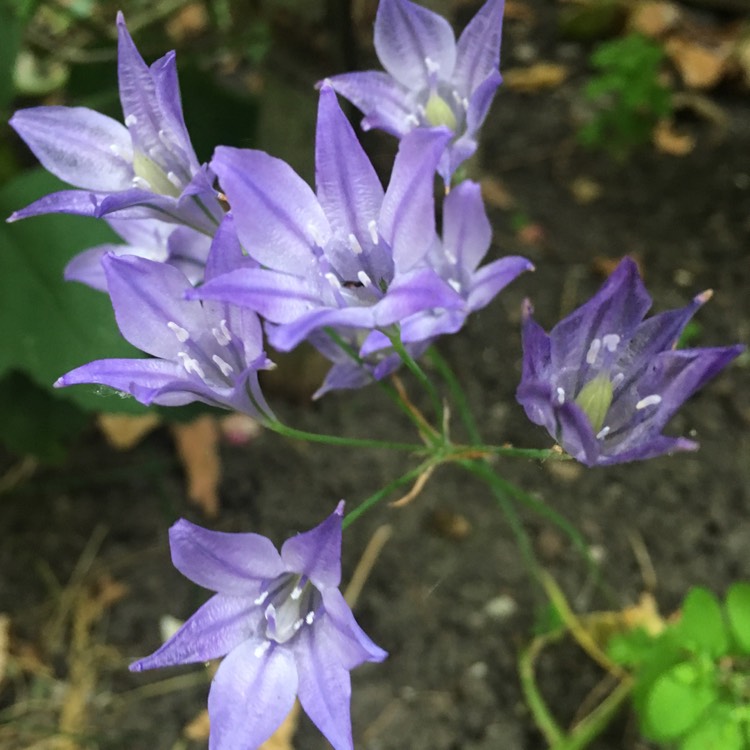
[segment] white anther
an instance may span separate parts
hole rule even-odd
[[[363,250],[361,245],[356,236],[352,232],[348,236],[348,241],[351,249],[356,255],[362,254]]]
[[[142,189],[154,192],[151,185],[145,178],[137,175],[132,178],[132,183],[133,187]]]
[[[300,587],[299,584],[291,591],[290,598],[295,601],[298,600],[302,593],[304,587]]]
[[[618,346],[621,340],[619,335],[615,334],[608,334],[602,337],[602,342],[604,346],[609,352],[614,353]]]
[[[456,264],[457,260],[456,256],[455,256],[450,250],[446,249],[444,251],[446,259],[452,264]]]
[[[639,401],[635,406],[636,410],[641,410],[653,405],[657,405],[661,403],[662,399],[660,395],[656,394],[652,394],[646,397],[645,397]]]
[[[462,292],[461,291],[461,286],[460,282],[454,279],[449,279],[448,282],[451,287],[452,288],[458,293]]]
[[[189,374],[194,373],[199,376],[202,380],[206,381],[205,373],[198,361],[192,358],[185,352],[179,352],[177,356],[182,362],[185,371]]]
[[[305,622],[310,626],[313,622],[315,618],[315,614],[312,610],[306,616],[305,618]]]
[[[168,171],[166,175],[169,182],[177,188],[181,190],[182,183],[178,176],[172,171]]]
[[[269,593],[268,591],[265,591],[261,593],[261,594],[253,603],[256,605],[262,605],[268,597]]]
[[[221,346],[227,346],[231,341],[231,334],[227,326],[227,321],[223,319],[219,322],[219,326],[211,329],[212,334],[217,342]]]
[[[371,220],[368,224],[368,229],[372,243],[377,246],[379,239],[377,227],[377,224],[375,220]]]
[[[264,641],[254,649],[254,657],[260,658],[267,652],[270,647],[270,641]]]
[[[624,373],[620,372],[615,375],[612,379],[611,383],[613,388],[617,387],[624,379],[625,377]]]
[[[132,114],[127,115],[124,121],[125,126],[129,128],[130,127],[135,125],[138,123],[138,119],[136,115],[131,113]]]
[[[296,633],[301,628],[304,623],[304,619],[300,618],[293,624],[293,629]]]
[[[218,355],[214,354],[212,357],[212,361],[218,366],[222,373],[225,377],[229,377],[234,372],[234,368],[228,363],[224,360]]]
[[[561,387],[557,387],[556,392],[557,396],[557,400],[559,404],[563,404],[565,401],[565,392],[563,388]]]
[[[611,430],[612,429],[608,426],[604,426],[596,435],[596,439],[601,439],[605,437]]]
[[[372,281],[368,274],[363,270],[357,272],[357,277],[359,281],[364,287],[368,287],[372,286]]]
[[[185,343],[190,337],[189,332],[184,328],[180,326],[176,323],[172,321],[168,321],[167,326],[174,334],[180,343]]]
[[[440,65],[429,57],[425,57],[424,61],[426,67],[429,74],[433,74],[438,72],[440,68]]]
[[[324,274],[325,277],[331,285],[336,289],[341,289],[341,284],[338,278],[334,273],[330,271]]]
[[[419,118],[413,114],[408,114],[405,119],[407,124],[413,127],[419,126],[420,122]],[[422,107],[422,114],[424,117],[424,111]]]
[[[322,248],[324,244],[323,238],[317,226],[316,226],[311,222],[307,224],[307,229],[315,245]]]
[[[597,357],[601,348],[602,342],[599,338],[594,338],[591,342],[588,351],[586,355],[586,360],[587,364],[592,365],[596,362]]]

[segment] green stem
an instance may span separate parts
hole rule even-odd
[[[378,491],[366,499],[355,508],[351,512],[347,513],[343,521],[342,528],[346,529],[358,518],[386,497],[394,490],[410,482],[415,480],[432,466],[435,465],[435,461],[429,460],[424,462],[415,468],[407,472]]]
[[[556,461],[563,461],[570,460],[569,456],[550,449],[534,449],[518,448],[506,445],[499,446],[478,444],[464,446],[458,445],[453,446],[456,452],[463,452],[479,454],[488,454],[519,458],[536,459],[544,462],[549,460]]]
[[[428,356],[448,387],[457,410],[472,443],[482,443],[479,431],[469,405],[466,395],[457,378],[447,362],[433,345],[428,352]]]

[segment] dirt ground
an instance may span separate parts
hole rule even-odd
[[[529,44],[535,57],[569,65],[572,77],[556,88],[530,94],[501,90],[484,130],[482,171],[500,180],[515,203],[513,208],[490,207],[496,232],[491,255],[522,253],[533,259],[538,271],[520,278],[458,335],[439,344],[461,379],[487,442],[548,448],[547,433],[528,423],[513,396],[520,373],[519,305],[526,295],[534,301],[537,319],[548,328],[593,292],[602,280],[594,260],[632,254],[640,260],[657,311],[685,304],[694,294],[711,287],[716,295],[699,314],[701,346],[750,341],[750,103],[731,90],[713,96],[729,117],[724,132],[696,118],[682,123],[699,141],[692,154],[672,158],[648,148],[621,164],[574,146],[573,121],[586,71],[586,48],[556,40],[553,15],[540,0],[535,27],[508,22],[503,51],[505,67],[528,61]],[[183,738],[183,730],[204,708],[209,677],[202,665],[132,676],[125,665],[158,646],[160,617],[186,618],[206,596],[170,566],[166,530],[180,516],[207,523],[186,501],[182,475],[167,431],[156,431],[130,453],[113,452],[92,428],[61,468],[41,470],[0,498],[0,611],[10,617],[15,666],[0,685],[0,742],[3,749],[32,747],[57,730],[61,705],[78,747],[105,750],[190,750],[206,743]],[[346,581],[375,530],[387,523],[392,529],[355,611],[365,630],[391,655],[382,665],[367,665],[354,672],[352,710],[356,747],[371,750],[534,750],[545,747],[523,704],[515,665],[519,650],[527,641],[543,598],[531,581],[508,526],[484,486],[456,468],[441,468],[420,497],[403,510],[382,505],[353,524],[344,537],[344,577]],[[587,569],[565,536],[548,522],[525,511],[524,520],[540,558],[579,611],[624,608],[653,584],[635,550],[646,552],[655,573],[655,592],[663,613],[673,611],[689,586],[701,584],[721,594],[731,581],[750,578],[750,401],[747,363],[733,366],[687,405],[669,427],[671,433],[697,435],[700,452],[594,471],[506,459],[496,468],[575,523],[600,557],[607,591],[595,588]],[[257,531],[279,542],[318,523],[342,497],[353,506],[410,466],[405,456],[294,443],[266,432],[248,446],[223,445],[222,511],[214,528]],[[374,387],[357,392],[330,395],[312,406],[273,401],[283,419],[295,427],[345,435],[410,440],[409,427]],[[555,648],[540,661],[541,687],[561,721],[569,721],[602,675],[575,646]],[[596,750],[646,749],[626,711],[592,747]],[[326,745],[316,730],[304,719],[294,742],[295,750],[316,750]],[[589,204],[579,203],[571,186],[582,177],[597,183],[601,194]],[[534,230],[519,233],[513,223],[523,214]],[[465,536],[453,533],[456,517],[467,525]]]

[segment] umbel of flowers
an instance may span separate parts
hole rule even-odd
[[[110,386],[146,404],[180,405],[196,401],[249,414],[274,430],[283,431],[259,387],[258,373],[273,366],[264,349],[264,335],[275,349],[287,352],[306,340],[317,348],[333,365],[316,395],[381,381],[404,363],[430,388],[417,360],[438,337],[460,331],[470,314],[480,309],[533,264],[514,255],[483,263],[491,245],[491,230],[477,182],[454,182],[458,168],[476,150],[479,131],[501,79],[499,69],[503,0],[487,0],[456,41],[447,20],[407,0],[381,0],[375,24],[375,47],[385,70],[336,75],[321,83],[315,145],[316,180],[313,190],[284,162],[261,151],[218,146],[209,164],[198,163],[184,123],[173,52],[147,67],[118,14],[118,71],[123,124],[82,107],[38,107],[17,112],[10,122],[47,169],[76,188],[49,195],[14,213],[11,220],[55,211],[104,218],[125,242],[90,248],[70,261],[65,276],[108,293],[121,334],[148,357],[87,362],[58,379],[56,386],[90,383]],[[286,540],[279,553],[265,536],[212,532],[181,520],[169,530],[173,562],[189,579],[215,593],[165,645],[132,666],[133,671],[224,657],[208,695],[212,750],[251,750],[264,742],[281,722],[296,698],[336,750],[352,750],[349,670],[387,655],[362,632],[339,591],[343,502],[316,528]],[[651,303],[632,260],[625,260],[592,299],[545,334],[526,304],[523,327],[523,376],[516,395],[532,422],[542,425],[570,456],[589,466],[636,460],[697,446],[691,441],[661,434],[679,405],[741,352],[742,346],[676,350],[681,330],[710,294],[700,294],[686,307],[644,319]],[[401,139],[388,184],[384,187],[337,102],[338,92],[364,111],[363,127],[380,127]],[[441,461],[485,454],[487,446],[452,446],[446,425],[432,429],[402,400],[426,444],[413,450],[430,456],[424,476]],[[489,452],[550,457],[551,451],[499,447]],[[446,195],[436,204],[435,175],[442,177]],[[475,472],[488,481],[489,466]]]

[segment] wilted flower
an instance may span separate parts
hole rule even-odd
[[[174,52],[169,53],[148,67],[137,50],[127,30],[122,14],[118,12],[118,70],[120,98],[124,116],[124,125],[96,111],[83,107],[45,106],[17,111],[9,121],[48,171],[81,190],[65,190],[45,197],[12,215],[11,220],[39,214],[58,212],[100,217],[114,213],[121,218],[155,218],[182,223],[212,235],[223,214],[211,185],[211,177],[197,161],[183,119]]]
[[[141,359],[107,359],[94,361],[68,372],[54,384],[58,387],[87,383],[101,384],[129,393],[142,403],[175,406],[198,401],[243,412],[252,416],[272,415],[262,395],[258,382],[258,370],[272,367],[263,350],[262,330],[257,315],[250,310],[216,302],[207,303],[185,299],[185,292],[193,287],[186,276],[175,266],[130,255],[118,256],[110,254],[101,259],[119,330],[127,341],[153,357]],[[237,242],[228,216],[218,232],[206,268],[207,279],[225,270],[220,259],[227,255],[225,247]]]
[[[208,700],[211,750],[253,750],[270,737],[294,705],[294,697],[336,750],[353,750],[350,711],[350,670],[366,661],[382,661],[388,654],[374,644],[360,628],[339,590],[343,503],[320,525],[285,541],[279,554],[269,539],[256,534],[212,532],[180,519],[170,530],[170,544],[173,563],[187,578],[217,593],[186,621],[177,633],[153,654],[132,664],[131,671],[207,661],[226,655],[213,679]]]
[[[477,144],[476,136],[486,116],[497,88],[502,80],[499,71],[500,48],[504,0],[488,0],[464,30],[457,43],[451,26],[444,18],[408,0],[380,0],[375,23],[374,38],[376,52],[386,72],[371,71],[340,74],[329,79],[335,90],[353,103],[365,114],[361,127],[382,129],[400,138],[416,128],[446,126],[453,132],[453,140],[440,162],[439,172],[447,183],[460,164],[475,152]]]
[[[685,308],[664,312],[643,320],[652,303],[634,262],[625,258],[593,298],[555,326],[548,335],[532,318],[530,305],[526,308],[523,329],[523,376],[516,395],[532,422],[543,425],[569,454],[586,465],[604,465],[649,458],[674,451],[698,449],[697,443],[689,439],[664,436],[661,431],[680,405],[742,351],[742,346],[687,349],[675,349],[679,336],[696,310],[711,297],[710,291],[699,295]]]

